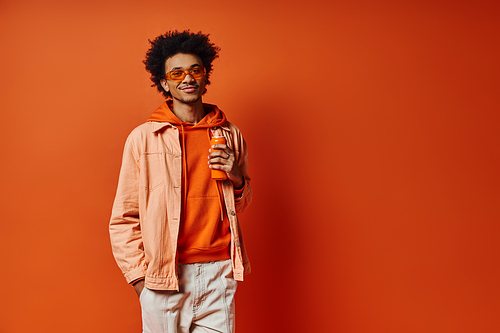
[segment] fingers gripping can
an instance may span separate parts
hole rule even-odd
[[[218,180],[222,180],[227,178],[227,173],[221,170],[211,169],[211,174],[212,178]],[[225,137],[221,136],[215,136],[211,138],[210,143],[211,146],[217,144],[226,144],[226,140]],[[222,151],[222,149],[213,149],[212,147],[212,151]]]

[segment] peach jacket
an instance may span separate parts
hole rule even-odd
[[[145,286],[150,289],[161,290],[179,290],[176,258],[178,233],[181,214],[182,190],[182,154],[177,127],[167,122],[147,122],[134,129],[126,140],[116,196],[113,206],[109,229],[113,254],[128,283],[141,278],[145,277]],[[233,151],[245,179],[245,184],[241,197],[235,198],[233,184],[228,180],[222,181],[223,197],[231,231],[231,241],[230,248],[234,279],[242,281],[244,275],[250,273],[250,265],[246,253],[237,214],[245,210],[251,201],[252,193],[248,171],[248,154],[246,144],[240,131],[235,125],[227,122],[224,125],[210,129],[213,136],[225,136],[228,145]]]

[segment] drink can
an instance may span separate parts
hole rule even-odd
[[[222,180],[227,179],[227,175],[225,171],[213,169],[211,169],[211,174],[212,178],[218,180]],[[217,144],[226,144],[226,140],[225,137],[221,136],[215,136],[211,138],[210,142],[211,146]],[[212,147],[212,151],[222,151],[222,149],[213,149]]]

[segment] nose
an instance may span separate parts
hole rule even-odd
[[[186,82],[187,83],[195,81],[195,80],[190,74],[186,74],[182,82]]]

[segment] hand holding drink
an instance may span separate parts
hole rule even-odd
[[[227,179],[227,175],[225,171],[221,170],[213,169],[212,168],[211,173],[212,178],[218,180],[222,180]],[[212,137],[210,142],[211,146],[218,144],[226,144],[226,140],[225,137],[219,136],[215,136],[213,137]],[[218,149],[212,148],[212,151],[223,151],[222,149]]]
[[[232,181],[235,189],[241,189],[244,185],[244,179],[240,168],[236,160],[236,156],[232,149],[227,146],[226,139],[223,137],[212,137],[211,142],[211,147],[209,157],[209,166],[212,170],[212,178],[214,179],[221,180],[228,179]]]

